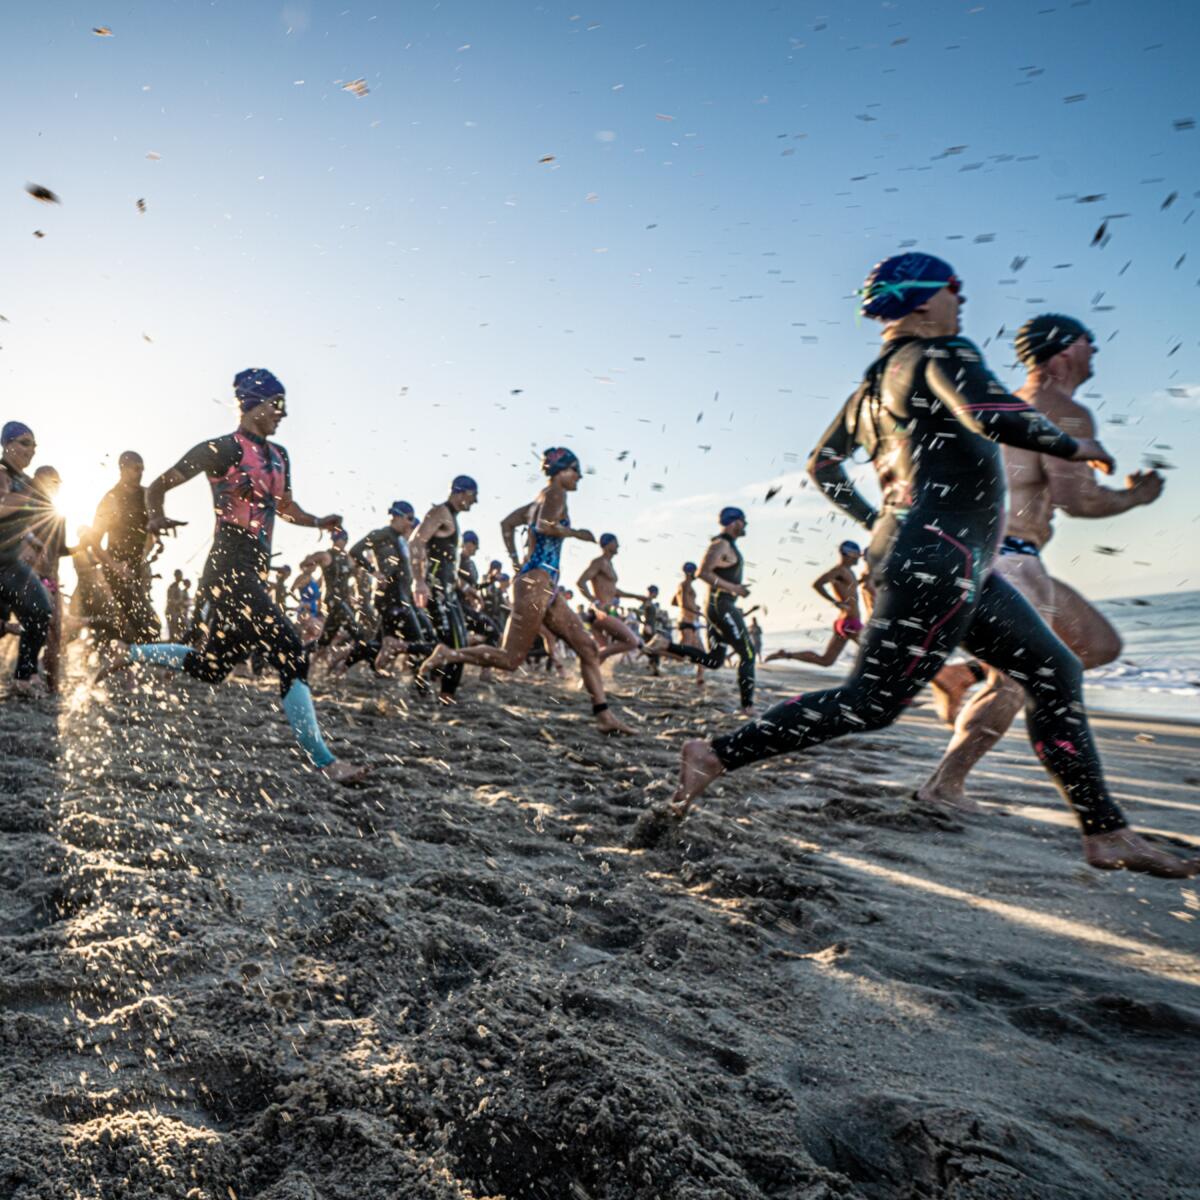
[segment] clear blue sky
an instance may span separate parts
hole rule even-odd
[[[317,511],[342,510],[354,536],[377,523],[390,500],[437,501],[460,470],[480,480],[483,501],[471,516],[489,558],[500,550],[496,521],[537,489],[536,452],[569,443],[592,470],[573,503],[574,523],[621,534],[626,584],[672,586],[679,562],[700,556],[722,503],[743,502],[752,520],[745,547],[772,628],[792,627],[814,615],[808,584],[848,529],[798,476],[804,457],[874,352],[876,329],[856,319],[851,294],[870,265],[910,240],[953,261],[967,285],[966,325],[1004,381],[1019,383],[1002,330],[1048,308],[1091,322],[1103,347],[1091,393],[1106,443],[1129,471],[1150,452],[1177,464],[1161,503],[1107,523],[1061,520],[1050,561],[1096,596],[1200,586],[1196,515],[1200,508],[1199,217],[1200,131],[1194,67],[1200,45],[1196,7],[1159,0],[777,4],[264,4],[244,2],[22,5],[5,14],[0,295],[0,415],[34,425],[44,460],[64,471],[70,515],[88,517],[124,448],[140,449],[154,475],[197,440],[233,428],[229,380],[242,366],[267,365],[288,385],[290,414],[279,436],[292,453],[297,499]],[[210,528],[207,487],[199,480],[172,496],[168,511],[193,520],[162,563],[199,573]],[[278,545],[293,564],[315,535],[285,528]],[[22,191],[27,180],[53,188],[62,207],[41,206]],[[361,77],[371,93],[358,99],[339,85]],[[575,546],[566,563],[573,578],[589,553]],[[1090,245],[1106,215],[1109,241]]]

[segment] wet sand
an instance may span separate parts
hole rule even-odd
[[[377,765],[366,789],[340,792],[301,766],[272,685],[233,681],[219,690],[148,672],[138,693],[73,691],[59,706],[0,699],[0,1197],[225,1200],[544,1198],[554,1200],[949,1197],[1000,1200],[1195,1196],[1200,1036],[1200,887],[1087,870],[1070,820],[1022,740],[1011,734],[976,775],[985,815],[956,818],[909,801],[948,738],[925,707],[894,728],[723,779],[682,827],[633,831],[648,802],[665,797],[683,738],[734,726],[730,672],[700,697],[683,673],[659,680],[622,668],[612,698],[640,735],[620,742],[599,737],[574,686],[508,679],[486,690],[467,679],[462,706],[446,713],[358,675],[317,698],[336,751]],[[1096,722],[1111,780],[1136,824],[1200,850],[1200,729],[1103,717]]]

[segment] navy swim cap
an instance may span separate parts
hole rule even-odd
[[[243,412],[247,411],[265,401],[286,394],[284,386],[270,371],[260,368],[242,370],[234,377],[234,391]]]
[[[1094,343],[1095,339],[1091,331],[1076,319],[1060,314],[1041,314],[1025,322],[1017,331],[1014,341],[1014,347],[1019,360],[1028,367],[1044,364],[1081,338],[1085,338]]]
[[[0,433],[0,446],[6,446],[17,438],[26,435],[33,436],[31,429],[22,422],[13,420],[5,423]]]
[[[451,487],[451,494],[472,491],[478,492],[478,486],[475,480],[469,476],[465,475],[459,475],[454,478]]]
[[[580,471],[580,462],[577,456],[569,449],[565,447],[547,448],[543,453],[542,467],[543,473],[550,477],[561,471],[573,468]]]
[[[603,533],[599,540],[599,544],[602,548],[614,543],[617,542],[617,536],[612,533]]]
[[[390,516],[400,516],[415,517],[415,510],[409,502],[402,500],[396,500],[390,507],[388,511]]]
[[[838,548],[840,553],[852,553],[861,555],[862,551],[858,543],[851,540],[847,540],[840,544]]]
[[[686,573],[695,573],[698,569],[696,563],[688,561],[684,563],[682,569]]]
[[[346,530],[342,528],[337,528],[332,531],[331,537],[333,542],[344,542],[348,540],[348,534]]]
[[[489,565],[489,570],[497,570],[503,567],[503,563],[499,560],[492,560]]]
[[[479,542],[479,536],[475,531],[470,530],[463,532],[461,539],[464,542],[471,542],[478,546]]]
[[[647,593],[650,595],[657,595],[659,591],[658,587],[655,585],[650,585],[647,589]]]
[[[739,508],[733,506],[729,506],[722,509],[719,515],[719,524],[723,527],[727,526],[738,520],[745,522],[746,518],[744,511]]]
[[[954,270],[947,262],[931,255],[914,251],[885,259],[873,268],[858,293],[862,298],[859,311],[862,315],[882,320],[896,320],[913,312],[941,288],[958,283]]]

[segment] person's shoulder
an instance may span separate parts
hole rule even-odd
[[[969,338],[962,334],[956,334],[918,340],[925,358],[936,358],[957,359],[968,362],[982,363],[984,359],[981,349]]]

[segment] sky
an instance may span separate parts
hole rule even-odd
[[[198,441],[234,429],[231,377],[247,365],[272,369],[288,387],[289,414],[277,437],[291,452],[295,497],[312,512],[342,512],[353,538],[382,523],[388,503],[402,497],[424,511],[461,471],[480,481],[480,502],[464,524],[481,532],[483,560],[501,556],[498,520],[537,493],[541,449],[571,445],[588,472],[572,502],[573,524],[620,535],[622,586],[673,588],[684,559],[699,560],[725,503],[746,508],[748,577],[768,630],[798,627],[823,611],[809,586],[853,529],[803,477],[804,460],[877,350],[878,328],[856,316],[853,292],[874,262],[912,244],[951,260],[966,286],[965,328],[1005,384],[1018,386],[1010,335],[1025,318],[1045,310],[1074,314],[1094,328],[1101,351],[1086,395],[1122,474],[1157,459],[1172,465],[1159,503],[1108,521],[1060,520],[1047,562],[1094,597],[1200,588],[1200,336],[1199,102],[1194,88],[1200,12],[1168,0],[1007,0],[1003,2],[571,3],[280,4],[63,2],[6,12],[0,143],[0,419],[24,419],[66,481],[61,506],[73,524],[89,519],[125,448],[142,452],[150,479]],[[189,521],[158,564],[198,578],[212,530],[207,486],[199,479],[169,496],[167,513]],[[296,563],[318,535],[283,526],[277,562]],[[594,552],[574,542],[564,556],[570,581]],[[40,204],[23,190],[28,182],[53,189],[62,204]]]

